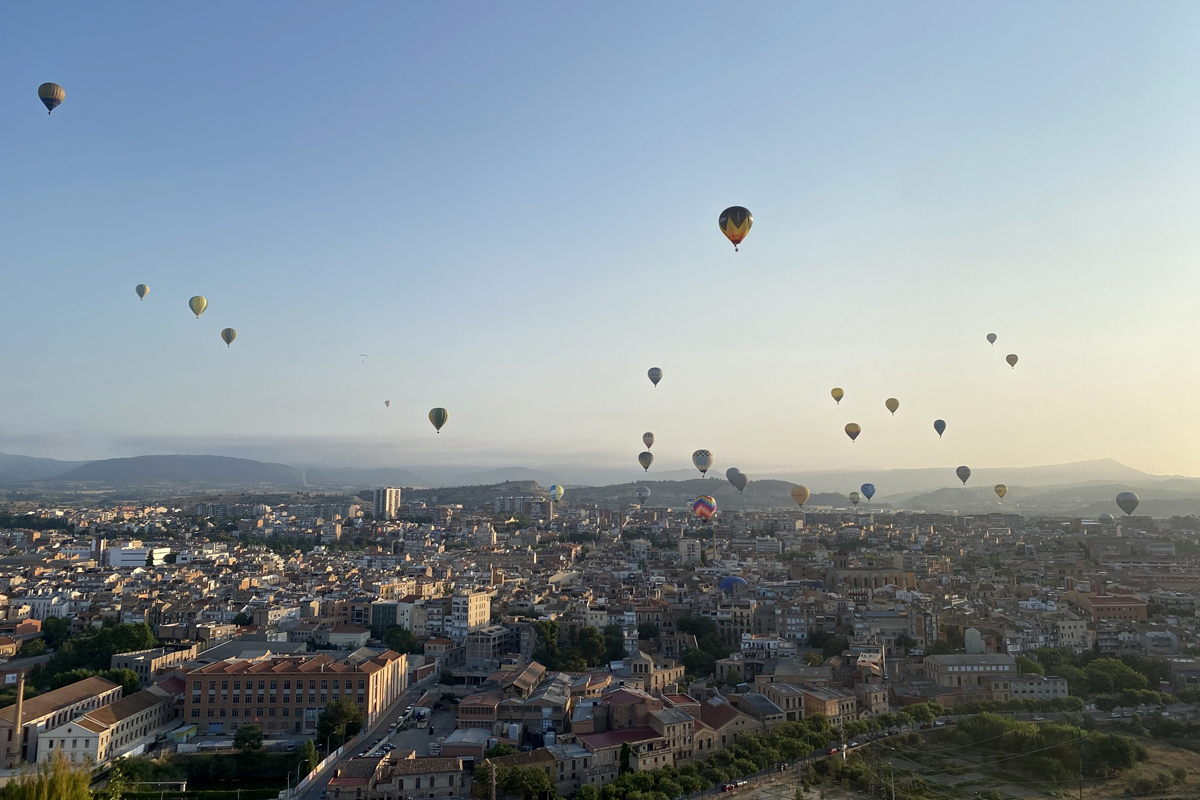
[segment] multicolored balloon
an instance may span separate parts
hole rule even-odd
[[[933,426],[940,439],[946,429],[946,423],[943,419],[938,419],[934,421]]]
[[[692,460],[694,465],[700,472],[704,476],[713,463],[713,457],[710,451],[701,449],[694,452],[692,456]]]
[[[699,518],[705,521],[710,520],[717,510],[717,501],[711,496],[701,496],[694,499],[692,506],[693,513]]]
[[[959,466],[956,470],[956,474],[963,484],[965,486],[971,474],[970,468],[964,465],[965,466]]]
[[[853,491],[849,493],[849,499],[853,506],[857,506],[860,501],[860,496],[858,492]]]
[[[202,313],[207,309],[208,302],[204,296],[193,296],[189,301],[189,308],[194,314],[197,319],[199,319]]]
[[[861,433],[861,426],[856,423],[848,423],[844,430],[853,443]]]
[[[1006,362],[1009,364],[1011,368],[1015,368],[1015,366],[1018,361],[1018,356],[1015,354],[1010,354],[1006,356]]]
[[[831,390],[831,395],[837,404],[840,405],[840,401],[844,396],[844,390],[836,387]]]
[[[222,340],[227,344],[227,347],[231,345],[233,341],[237,338],[237,331],[229,326],[221,331],[220,335]]]
[[[875,486],[870,483],[864,483],[860,488],[862,495],[870,502],[876,491]]]
[[[986,337],[987,341],[992,345],[997,341],[997,335],[994,333],[988,333]]]
[[[445,425],[448,420],[448,411],[444,408],[436,407],[431,409],[428,415],[430,421],[435,428],[436,432],[440,434],[441,428]]]
[[[726,209],[719,215],[719,228],[735,247],[735,253],[738,249],[738,246],[748,234],[753,223],[753,216],[749,210],[740,206],[734,206]]]
[[[799,506],[803,506],[810,497],[810,490],[806,487],[802,485],[796,485],[791,489],[790,494],[792,498],[797,504]]]
[[[654,459],[653,454],[648,451],[645,451],[638,455],[638,461],[647,473]]]
[[[65,100],[65,90],[59,85],[55,83],[47,82],[40,85],[38,89],[38,97],[47,109],[49,114]]]
[[[663,369],[656,367],[654,367],[649,369],[647,374],[653,385],[657,386],[663,376]]]
[[[1007,486],[1003,484],[997,484],[994,488],[996,495],[1001,499],[1003,499],[1007,493]]]
[[[647,432],[643,434],[643,441],[646,448],[651,449],[655,439],[653,432]]]
[[[549,498],[555,502],[560,501],[564,495],[565,491],[561,485],[555,484],[550,486],[548,490]]]
[[[898,399],[894,398],[888,398],[885,402],[885,407],[894,415],[896,411],[899,407],[899,403]]]
[[[1116,503],[1126,515],[1132,515],[1138,506],[1140,502],[1138,495],[1130,491],[1120,492],[1116,497]]]
[[[149,288],[146,284],[139,284],[135,287],[135,291],[139,298],[139,299],[143,299],[148,294]]]
[[[727,470],[726,475],[727,479],[741,494],[748,484],[748,477],[738,469],[732,467]]]

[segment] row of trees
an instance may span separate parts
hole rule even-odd
[[[602,633],[590,626],[572,626],[567,635],[565,647],[560,645],[560,627],[557,621],[538,620],[535,624],[538,646],[533,655],[534,659],[551,670],[582,670],[625,657],[624,635],[619,625],[608,625]]]
[[[1077,655],[1068,650],[1042,648],[1033,651],[1034,659],[1018,656],[1017,661],[1020,671],[1058,676],[1066,679],[1071,694],[1084,697],[1118,693],[1128,690],[1140,691],[1154,690],[1169,678],[1165,662],[1160,659],[1130,654],[1124,654],[1116,658],[1104,656],[1094,650]]]

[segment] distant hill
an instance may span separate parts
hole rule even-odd
[[[796,484],[775,480],[750,481],[743,493],[739,493],[724,477],[702,479],[696,478],[683,481],[647,481],[598,487],[568,488],[564,499],[571,502],[590,503],[611,507],[634,502],[636,487],[645,486],[652,491],[646,507],[683,507],[686,502],[698,496],[708,495],[717,500],[718,508],[754,510],[793,509],[797,507],[790,495],[791,490]],[[811,496],[805,508],[824,507],[851,508],[847,495],[833,493],[818,493]]]
[[[48,479],[54,482],[91,482],[116,486],[178,485],[183,486],[207,485],[268,486],[299,488],[305,486],[303,472],[295,467],[236,458],[206,455],[158,455],[103,460],[90,462]]]
[[[431,483],[408,469],[394,468],[382,468],[370,469],[310,467],[303,470],[306,485],[313,487],[357,489],[383,487],[414,487],[427,486]]]
[[[441,484],[457,486],[487,486],[510,482],[534,482],[547,487],[557,483],[564,484],[579,482],[575,479],[539,470],[523,467],[505,467],[456,475],[453,479],[440,482]]]
[[[0,484],[16,483],[51,478],[65,473],[87,463],[82,461],[61,461],[53,459],[6,454],[0,453]]]
[[[535,481],[508,481],[489,485],[441,487],[420,489],[404,488],[402,492],[402,502],[423,501],[427,503],[477,505],[484,505],[497,497],[510,496],[536,496],[544,499],[548,497],[547,490]]]

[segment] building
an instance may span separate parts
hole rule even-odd
[[[678,550],[680,558],[684,563],[691,564],[701,564],[701,553],[703,544],[699,539],[685,538],[681,538],[678,544]]]
[[[1013,677],[1009,680],[1011,700],[1032,699],[1037,700],[1068,696],[1068,685],[1066,679],[1055,676],[1044,676],[1033,673],[1028,673]]]
[[[800,687],[785,683],[762,683],[760,692],[784,713],[784,721],[791,722],[797,722],[803,719],[804,711],[804,695]]]
[[[828,686],[824,687],[805,686],[799,688],[803,695],[804,715],[823,714],[828,718],[831,725],[838,726],[856,719],[857,701],[854,694],[835,687]]]
[[[116,684],[98,677],[91,677],[0,709],[0,741],[5,742],[5,769],[16,769],[22,761],[36,762],[38,757],[39,738],[41,734],[83,714],[113,703],[120,699],[122,688]],[[18,714],[21,721],[20,736],[13,736]]]
[[[450,624],[446,634],[456,642],[463,642],[469,633],[487,626],[491,620],[491,598],[487,592],[459,592],[452,597]]]
[[[1008,654],[955,654],[926,656],[922,661],[927,676],[939,686],[946,687],[973,687],[982,686],[984,678],[994,679],[998,677],[1012,680],[1017,675],[1015,658]]]
[[[438,799],[470,797],[470,780],[459,757],[417,757],[414,751],[394,751],[388,755],[352,758],[338,766],[328,784],[327,791],[329,800],[392,800],[425,798]]]
[[[152,683],[155,676],[195,659],[197,655],[197,644],[188,646],[169,648],[158,648],[113,655],[110,662],[111,669],[129,669],[139,676],[140,685],[144,687]]]
[[[184,719],[197,724],[203,733],[220,735],[237,730],[240,725],[259,724],[266,733],[290,731],[302,733],[315,731],[318,716],[328,703],[343,698],[352,698],[364,713],[364,727],[370,728],[407,688],[407,656],[389,651],[376,651],[364,648],[339,659],[327,654],[312,656],[266,656],[248,659],[232,658],[205,665],[185,673]]]
[[[382,487],[374,489],[373,508],[373,517],[377,520],[392,520],[396,518],[401,499],[401,489],[390,487]]]
[[[95,766],[102,766],[117,758],[139,754],[163,732],[175,723],[174,708],[176,695],[160,686],[152,686],[115,702],[87,712],[41,734],[40,741],[45,742],[45,747],[39,749],[37,759],[39,763],[51,762],[56,753],[61,753],[72,763],[90,762]]]

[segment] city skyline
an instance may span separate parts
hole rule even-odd
[[[817,8],[780,4],[748,9],[734,26],[713,7],[554,9],[527,19],[479,3],[468,23],[459,10],[365,6],[352,20],[331,9],[263,4],[244,10],[235,29],[197,9],[140,6],[115,13],[71,5],[50,39],[16,41],[3,56],[7,191],[0,202],[9,289],[0,325],[13,382],[0,428],[0,451],[71,460],[159,453],[216,453],[289,463],[625,467],[636,482],[642,432],[654,431],[655,472],[686,468],[693,449],[712,449],[720,466],[762,472],[1056,464],[1109,457],[1152,474],[1200,475],[1195,359],[1179,358],[1200,343],[1188,312],[1195,289],[1196,172],[1194,6],[1099,4]],[[752,209],[756,225],[737,254],[715,228],[720,210],[736,203]],[[41,81],[62,83],[67,99],[48,119],[34,96]],[[425,415],[435,405],[449,409],[449,423],[436,436]],[[40,9],[13,9],[13,28],[31,27]],[[194,293],[211,303],[199,322],[185,308]],[[240,331],[231,348],[217,338],[226,325]],[[848,421],[864,426],[853,445],[842,431]],[[652,365],[666,373],[656,388],[645,377]]]

